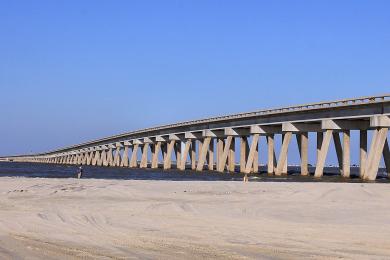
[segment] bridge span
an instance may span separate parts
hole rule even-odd
[[[388,176],[390,176],[390,152],[388,142],[388,130],[390,126],[390,95],[383,95],[348,99],[257,111],[183,122],[134,131],[38,154],[34,154],[2,157],[3,161],[93,165],[100,166],[140,168],[157,168],[170,169],[174,167],[180,170],[190,169],[200,171],[208,170],[223,172],[228,171],[233,173],[236,169],[236,159],[235,143],[239,141],[239,171],[246,174],[259,172],[259,140],[264,137],[267,142],[267,171],[269,175],[280,175],[287,174],[288,152],[292,138],[296,136],[300,157],[301,175],[309,175],[308,158],[308,140],[310,131],[316,133],[316,160],[314,177],[322,177],[330,144],[333,140],[336,151],[341,176],[348,178],[351,172],[350,153],[351,131],[359,131],[360,177],[365,180],[376,180],[377,174],[382,156],[383,156]],[[275,135],[282,135],[280,152],[275,155]],[[372,132],[371,143],[368,137],[368,132]]]

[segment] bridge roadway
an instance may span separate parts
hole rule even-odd
[[[301,175],[308,175],[308,132],[316,132],[317,152],[314,177],[322,177],[330,142],[334,142],[341,175],[347,178],[350,177],[350,130],[359,130],[360,178],[375,181],[382,155],[383,155],[388,176],[390,176],[390,153],[387,138],[390,125],[390,94],[388,95],[374,96],[349,99],[250,112],[177,123],[130,132],[38,154],[11,156],[0,158],[7,161],[64,164],[77,164],[120,167],[159,168],[170,169],[174,166],[181,171],[187,168],[198,171],[209,170],[223,172],[227,171],[235,172],[235,141],[240,141],[239,158],[239,171],[246,174],[259,172],[259,139],[264,137],[267,141],[267,172],[271,175],[280,175],[287,174],[288,160],[287,156],[292,136],[296,136],[300,157]],[[280,152],[276,157],[274,135],[282,135]],[[371,142],[368,149],[368,131],[372,132]]]

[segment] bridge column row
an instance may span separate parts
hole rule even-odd
[[[239,172],[247,174],[259,172],[259,145],[261,138],[265,138],[267,145],[266,154],[267,160],[266,169],[268,174],[279,176],[287,174],[288,170],[288,151],[294,135],[297,142],[300,160],[301,175],[305,176],[309,175],[308,151],[309,147],[309,132],[316,132],[316,160],[314,176],[319,178],[323,176],[326,160],[331,142],[333,141],[338,162],[340,174],[347,179],[351,174],[351,130],[360,130],[359,144],[360,178],[367,180],[372,180],[376,178],[381,158],[383,156],[387,172],[390,173],[390,152],[387,138],[390,125],[390,118],[386,116],[375,116],[368,120],[324,120],[319,123],[291,123],[287,122],[277,126],[267,126],[255,125],[244,127],[217,129],[208,129],[201,131],[150,137],[130,140],[67,152],[56,155],[31,157],[25,157],[17,160],[45,163],[66,164],[77,164],[112,167],[148,168],[169,170],[173,168],[182,171],[188,169],[199,171],[208,170],[222,172]],[[282,140],[278,156],[275,151],[275,135],[282,135]],[[238,166],[235,161],[236,153],[235,149],[237,139],[239,143]],[[372,140],[368,151],[368,131],[372,131]]]

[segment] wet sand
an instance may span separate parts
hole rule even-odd
[[[304,258],[325,259],[333,258],[362,259],[381,259],[390,258],[390,184],[349,183],[299,183],[199,181],[181,181],[121,180],[18,178],[2,177],[0,181],[0,259],[190,259],[212,258],[217,259],[300,259]]]

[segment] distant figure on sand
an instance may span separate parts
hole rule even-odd
[[[244,182],[248,182],[249,178],[248,180],[248,175],[246,173],[243,179]]]
[[[83,171],[82,165],[80,165],[79,170],[79,172],[77,174],[77,178],[80,179],[82,177]]]

